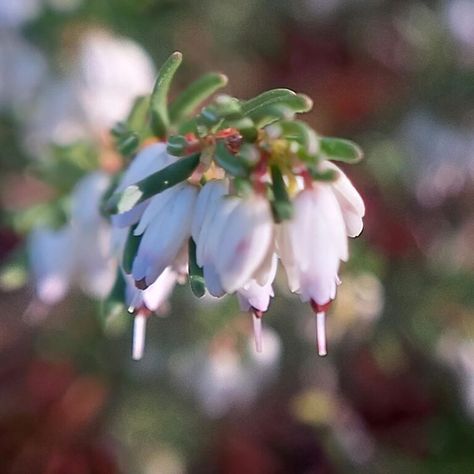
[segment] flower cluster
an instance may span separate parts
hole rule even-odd
[[[120,124],[113,130],[118,146],[133,158],[114,189],[108,194],[104,208],[110,215],[115,231],[126,228],[128,233],[122,244],[122,269],[125,275],[119,274],[110,298],[128,297],[129,310],[135,313],[134,357],[139,358],[143,350],[146,317],[151,313],[146,297],[151,288],[163,287],[162,296],[167,296],[176,282],[189,278],[193,293],[200,298],[207,291],[215,297],[236,293],[242,309],[252,313],[257,350],[261,350],[261,318],[269,307],[278,261],[282,262],[290,290],[312,306],[317,316],[317,335],[319,354],[326,355],[325,313],[336,294],[340,262],[348,260],[348,237],[358,236],[363,228],[364,204],[362,198],[344,173],[332,161],[356,162],[361,158],[360,148],[346,140],[320,136],[305,123],[295,118],[296,114],[308,111],[313,106],[309,98],[286,89],[274,89],[245,102],[222,94],[194,116],[195,107],[227,82],[223,75],[211,74],[194,83],[168,106],[167,95],[170,83],[181,61],[181,55],[175,52],[162,67],[153,94],[136,107],[128,121]],[[120,282],[124,279],[135,282],[135,295]]]

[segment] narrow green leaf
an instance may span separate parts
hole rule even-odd
[[[179,52],[175,52],[167,59],[160,69],[150,100],[151,114],[151,123],[153,132],[160,138],[165,138],[167,133],[170,122],[168,110],[168,95],[171,83],[174,76],[182,61],[182,54]]]
[[[171,104],[169,111],[170,122],[174,125],[179,123],[190,115],[200,104],[211,96],[219,89],[223,87],[227,84],[228,80],[225,75],[217,73],[209,73],[204,75],[195,81],[180,94]]]
[[[295,114],[309,111],[312,107],[312,102],[310,98],[302,94],[295,94],[283,97],[277,102],[265,104],[253,111],[250,115],[257,125],[259,127],[264,127],[278,120],[289,120],[293,118]]]
[[[205,292],[205,283],[202,268],[198,266],[196,259],[196,245],[193,239],[191,237],[189,240],[189,278],[191,289],[193,293],[196,297],[200,297],[204,296]]]
[[[272,187],[274,198],[272,202],[272,207],[275,219],[277,223],[282,221],[291,219],[293,215],[293,206],[289,198],[285,183],[279,167],[275,165],[271,166]]]
[[[147,125],[148,121],[148,117],[150,105],[150,96],[143,96],[136,99],[128,116],[126,121],[129,129],[142,136],[142,134]]]
[[[241,103],[242,111],[245,115],[249,115],[253,113],[257,110],[262,107],[270,104],[279,103],[282,99],[292,95],[296,95],[296,93],[288,89],[280,88],[263,92],[263,93],[253,98],[248,100]]]
[[[214,157],[217,164],[234,177],[247,177],[249,173],[249,169],[244,161],[237,156],[229,152],[229,151],[223,142],[218,142],[216,148],[215,157]]]
[[[125,245],[122,260],[122,266],[125,273],[131,274],[132,270],[133,262],[136,256],[143,234],[138,236],[134,235],[134,232],[137,226],[137,223],[130,228]]]
[[[127,187],[123,192],[113,194],[106,204],[106,211],[110,214],[122,213],[128,211],[138,204],[159,193],[189,178],[199,163],[200,154],[196,153],[188,157],[183,158],[172,164],[154,173],[140,181]]]
[[[320,146],[321,154],[325,159],[345,162],[348,163],[355,163],[359,161],[363,158],[363,153],[361,149],[358,145],[351,141],[344,139],[328,137],[320,138]]]

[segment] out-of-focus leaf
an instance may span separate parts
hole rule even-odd
[[[174,125],[179,123],[195,110],[198,105],[207,99],[219,89],[223,87],[227,84],[228,80],[225,75],[217,73],[209,73],[204,75],[189,86],[174,100],[170,106],[169,112],[170,122]]]
[[[320,138],[320,150],[321,154],[324,159],[346,162],[347,163],[356,163],[363,158],[363,153],[360,147],[352,141],[344,139],[328,137]]]
[[[150,100],[151,120],[152,131],[160,138],[164,138],[166,137],[170,122],[168,110],[168,95],[171,83],[176,72],[182,61],[182,54],[179,52],[175,52],[167,59],[160,69]]]

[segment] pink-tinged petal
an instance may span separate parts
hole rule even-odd
[[[224,288],[229,293],[236,291],[246,283],[260,266],[266,255],[273,239],[273,222],[268,202],[263,197],[256,196],[242,200],[229,217],[221,235],[219,244],[215,252],[214,260]]]

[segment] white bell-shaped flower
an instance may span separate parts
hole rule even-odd
[[[149,206],[143,215],[135,232],[136,235],[143,235],[133,264],[132,271],[133,278],[144,287],[151,285],[162,273],[168,267],[174,264],[182,249],[187,243],[191,235],[191,223],[199,190],[196,186],[187,183],[183,183],[153,197],[150,201]]]
[[[295,213],[293,219],[283,222],[280,226],[277,239],[278,252],[288,276],[290,289],[299,293],[302,301],[306,302],[312,300],[321,305],[325,304],[335,298],[340,260],[348,260],[348,246],[345,225],[341,209],[330,185],[326,184],[316,184],[311,188],[300,191],[294,200]]]
[[[72,283],[79,284],[85,293],[96,298],[102,298],[109,292],[114,280],[117,266],[112,254],[112,243],[110,226],[102,217],[99,212],[99,204],[103,193],[109,184],[109,177],[103,173],[97,172],[88,175],[78,182],[72,194],[71,213],[71,220],[62,228],[57,230],[41,227],[36,229],[31,233],[29,241],[29,253],[36,286],[37,297],[42,302],[48,305],[52,305],[60,301],[64,296]]]
[[[215,209],[210,209],[209,219],[205,218],[197,243],[197,256],[198,264],[203,266],[207,287],[220,286],[225,292],[232,293],[246,285],[260,268],[267,255],[272,244],[273,234],[273,222],[269,202],[262,196],[253,194],[244,198],[234,196],[223,196],[217,199]]]

